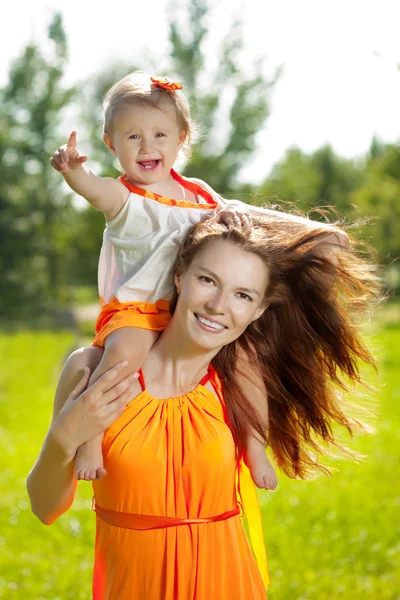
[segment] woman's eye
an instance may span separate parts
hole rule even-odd
[[[210,277],[204,276],[200,276],[199,279],[204,282],[207,283],[213,283],[213,281]]]
[[[252,298],[247,294],[240,292],[239,291],[238,295],[240,298],[248,301],[252,301]]]

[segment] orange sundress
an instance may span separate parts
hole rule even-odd
[[[237,485],[238,467],[234,442],[226,417],[219,379],[211,366],[208,374],[194,390],[183,396],[164,399],[152,398],[146,388],[141,374],[142,393],[128,403],[126,410],[105,432],[103,444],[104,464],[108,474],[104,479],[93,482],[94,494],[93,508],[96,512],[95,562],[93,580],[93,600],[266,600],[265,585],[269,582],[266,567],[262,578],[242,523]],[[209,378],[216,393],[204,387]]]

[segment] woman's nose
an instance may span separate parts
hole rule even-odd
[[[206,305],[208,309],[215,313],[219,314],[223,314],[226,310],[227,300],[226,294],[218,290],[208,301]]]

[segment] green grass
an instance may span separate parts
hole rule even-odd
[[[290,481],[281,476],[278,491],[273,495],[262,496],[263,517],[272,584],[269,595],[270,600],[329,600],[333,598],[391,600],[400,599],[400,512],[399,453],[400,421],[399,403],[400,395],[400,325],[388,324],[373,345],[380,347],[380,373],[379,398],[374,398],[379,418],[375,419],[375,435],[358,436],[352,440],[346,440],[351,448],[368,456],[360,464],[347,460],[338,461],[335,465],[339,470],[330,479],[324,476],[312,481]]]
[[[59,600],[78,599],[86,600],[90,597],[93,550],[94,521],[90,511],[91,486],[81,486],[73,508],[50,528],[46,528],[31,514],[25,486],[26,476],[38,453],[50,420],[53,394],[62,363],[74,344],[73,337],[68,333],[20,333],[9,336],[0,336],[0,351],[3,358],[3,366],[0,378],[0,460],[2,467],[2,476],[0,480],[0,599],[40,600],[45,599]]]
[[[400,325],[388,322],[376,341],[382,359],[380,392],[376,402],[379,415],[375,435],[358,437],[349,442],[351,448],[369,455],[360,465],[344,459],[334,464],[340,469],[330,478],[322,477],[313,481],[291,481],[281,475],[278,490],[273,494],[260,494],[272,583],[269,592],[269,600],[324,600],[338,598],[353,600],[400,600],[400,504],[399,459],[400,417],[398,402],[400,395]],[[3,359],[0,381],[0,461],[2,468],[0,483],[0,599],[61,600],[90,598],[94,531],[94,519],[90,509],[91,487],[82,483],[72,509],[48,529],[31,514],[25,487],[26,476],[38,452],[49,423],[54,388],[63,360],[75,342],[69,333],[43,333],[0,335],[0,349]]]

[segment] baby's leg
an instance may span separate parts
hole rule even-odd
[[[258,369],[255,365],[251,364],[245,353],[240,351],[236,373],[236,378],[241,389],[256,411],[259,416],[261,423],[265,425],[265,429],[267,432],[268,422],[268,401],[264,383]],[[256,486],[260,488],[271,489],[275,489],[277,485],[277,478],[274,470],[266,454],[265,443],[256,431],[252,431],[249,435],[247,439],[244,456],[245,463],[249,468],[252,478]]]
[[[93,384],[109,369],[119,362],[127,360],[129,364],[119,373],[119,380],[123,379],[126,375],[136,372],[142,365],[150,349],[158,337],[159,332],[131,327],[125,327],[112,332],[106,339],[104,352],[100,362],[90,378],[89,385]],[[101,478],[107,474],[103,466],[102,447],[103,434],[102,434],[78,448],[76,459],[76,473],[77,479],[83,479],[88,481]]]

